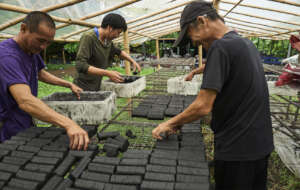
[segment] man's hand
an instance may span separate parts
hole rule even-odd
[[[194,72],[193,71],[191,72],[185,77],[185,81],[191,81],[192,80],[194,76]]]
[[[76,85],[71,83],[70,86],[70,88],[74,94],[78,97],[79,100],[80,98],[80,93],[83,92],[83,89],[82,89]]]
[[[67,134],[70,140],[70,149],[77,150],[83,150],[81,149],[87,150],[89,142],[89,138],[87,132],[81,128],[81,127],[74,123],[74,124],[66,129],[67,130]]]
[[[168,137],[168,135],[176,133],[176,132],[178,129],[177,127],[170,125],[168,121],[164,122],[160,124],[154,129],[152,131],[152,136],[153,138],[162,140],[161,134],[165,133]]]
[[[108,72],[107,76],[111,79],[109,80],[112,80],[113,82],[120,83],[124,82],[124,80],[119,72],[115,71],[108,71]]]
[[[133,63],[133,72],[135,72],[137,68],[138,72],[141,72],[141,68],[139,64],[135,61]]]

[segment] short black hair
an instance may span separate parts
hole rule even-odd
[[[114,29],[122,29],[124,33],[127,29],[127,25],[125,19],[121,15],[113,13],[109,13],[111,14],[108,14],[103,18],[101,26],[103,28],[107,28],[107,26],[111,26]]]
[[[47,26],[54,29],[56,28],[55,24],[53,20],[47,13],[39,11],[33,11],[29,13],[28,14],[22,22],[28,26],[30,32],[38,32],[38,30],[39,24],[43,22],[47,24]]]

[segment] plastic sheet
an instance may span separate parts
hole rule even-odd
[[[239,6],[235,7],[233,11],[226,16],[226,24],[240,32],[247,31],[256,34],[274,34],[291,30],[296,30],[300,24],[299,17],[300,7],[289,4],[266,0],[255,1],[251,0],[244,0]],[[180,11],[185,7],[180,5],[180,7],[161,13],[139,21],[135,22],[129,24],[129,29],[156,37],[160,36],[159,32],[167,33],[179,28]],[[170,8],[174,7],[183,3],[193,1],[191,0],[162,0],[158,1],[148,0],[142,0],[137,2],[115,10],[113,12],[120,14],[125,17],[126,21],[129,22],[135,19]],[[63,18],[78,19],[96,12],[102,11],[125,2],[124,0],[88,0],[74,5],[49,12],[49,14],[55,16]],[[34,10],[38,10],[65,2],[70,0],[53,0],[49,1],[39,0],[0,0],[0,3],[4,3],[17,6],[28,9]],[[0,24],[5,24],[25,14],[4,10],[0,10]],[[71,25],[57,30],[56,37],[59,38],[72,32],[77,31],[86,27],[75,25]],[[224,15],[240,1],[238,0],[225,0],[220,2],[220,14]],[[18,33],[20,24],[15,25],[0,31],[0,35],[15,35]],[[140,43],[150,38],[130,33],[130,43]],[[100,24],[105,14],[83,21],[96,24]],[[289,39],[289,34],[284,34],[280,35],[273,36],[279,39]],[[70,39],[78,40],[81,34],[70,37]],[[296,0],[288,0],[292,3],[300,3]],[[262,26],[261,23],[273,27],[271,31],[270,27]],[[140,26],[132,27],[137,24],[141,24]],[[271,10],[278,10],[282,12],[277,12]],[[298,34],[296,31],[290,34]],[[154,31],[158,34],[152,35]],[[172,16],[165,16],[174,13]],[[140,23],[147,22],[145,25]],[[283,12],[288,12],[289,14]]]
[[[299,140],[298,142],[289,136],[294,136],[288,130],[284,128],[278,125],[272,127],[279,127],[281,131],[275,130],[274,133],[274,139],[275,149],[278,154],[283,162],[289,170],[295,174],[296,176],[300,177],[300,144]],[[294,131],[300,136],[300,129],[295,129]]]

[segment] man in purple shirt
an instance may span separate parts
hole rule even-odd
[[[28,14],[22,23],[18,35],[12,39],[5,40],[0,43],[0,122],[2,126],[0,132],[0,141],[2,142],[10,138],[19,132],[33,125],[32,120],[32,116],[46,122],[65,128],[70,139],[70,148],[79,150],[83,148],[86,150],[89,142],[88,133],[70,119],[56,112],[47,106],[47,105],[37,98],[38,80],[51,84],[70,88],[78,97],[82,89],[75,85],[52,75],[44,70],[44,63],[39,53],[43,50],[53,41],[55,34],[55,24],[52,19],[48,14],[39,11],[35,11]]]

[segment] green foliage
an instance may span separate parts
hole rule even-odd
[[[179,34],[179,32],[173,32],[175,33],[168,34],[161,37],[162,38],[178,38]]]
[[[155,40],[152,40],[144,42],[147,53],[147,54],[151,54],[149,55],[154,54],[155,54],[156,50],[156,41]]]
[[[252,37],[251,40],[260,52],[261,52],[266,55],[271,56],[279,57],[283,58],[287,57],[288,52],[289,40],[277,40],[261,39],[256,37]],[[296,54],[295,50],[292,50],[291,56],[292,55]]]
[[[64,49],[69,53],[72,54],[73,53],[77,53],[78,48],[79,44],[79,42],[74,42],[70,43],[66,43],[68,44],[64,45]]]

